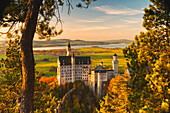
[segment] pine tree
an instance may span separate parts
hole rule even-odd
[[[103,113],[110,113],[114,112],[119,113],[124,113],[128,112],[128,95],[130,92],[130,90],[128,86],[129,78],[129,76],[127,75],[122,75],[124,76],[119,75],[117,76],[114,77],[116,78],[112,78],[109,84],[108,90],[106,96],[102,99],[100,101],[100,106],[99,110],[97,110],[98,112]]]
[[[170,14],[169,5],[170,7],[168,0],[151,0],[152,4],[149,5],[149,9],[145,8],[144,11],[145,11],[144,18],[143,26],[147,29],[147,33],[141,32],[140,35],[135,37],[135,43],[133,42],[127,47],[124,50],[124,54],[128,61],[128,68],[132,71],[130,75],[131,77],[130,83],[132,94],[129,95],[129,103],[131,111],[136,112],[156,112],[158,109],[158,112],[163,112],[165,107],[161,107],[163,102],[165,106],[166,105],[166,112],[168,111],[167,108],[168,108],[166,104],[169,99],[169,96],[167,96],[168,92],[169,78],[167,74],[169,73],[169,69],[167,65],[169,64],[169,51],[170,53],[169,41],[170,27],[169,29]],[[162,66],[166,66],[163,69]],[[160,90],[163,88],[165,90]],[[165,60],[160,60],[163,59]],[[166,64],[161,64],[164,63]]]
[[[81,113],[81,107],[80,109],[79,98],[78,100],[77,96],[75,96],[73,102],[73,112],[77,113]]]
[[[10,40],[8,43],[8,47],[7,47],[5,52],[6,58],[0,60],[3,76],[3,78],[6,80],[2,81],[2,82],[0,86],[0,111],[3,112],[14,112],[18,110],[17,101],[21,94],[21,90],[22,76],[21,56],[20,51],[19,40],[17,37],[14,41]]]
[[[21,96],[21,92],[22,76],[22,72],[20,46],[19,38],[16,38],[13,42],[11,39],[8,43],[8,47],[6,49],[5,53],[6,57],[5,59],[1,59],[0,62],[3,75],[4,81],[1,82],[0,87],[0,112],[10,113],[17,112],[15,113],[19,112],[20,108],[19,106],[20,102],[19,99]],[[34,112],[38,112],[36,113],[43,112],[50,112],[54,111],[55,108],[57,108],[58,100],[61,99],[57,96],[56,89],[60,88],[54,83],[53,82],[54,85],[49,88],[48,89],[49,86],[48,85],[41,82],[39,83],[40,76],[39,72],[36,71],[35,76],[36,74],[35,83],[35,89],[34,96],[35,94],[34,101],[35,106]],[[46,103],[43,102],[45,101]]]
[[[55,28],[57,26],[50,26],[50,22],[54,16],[55,17],[56,17],[57,22],[62,22],[60,18],[59,7],[59,6],[63,6],[65,0],[16,0],[11,0],[9,6],[7,7],[0,7],[0,8],[4,10],[2,15],[0,15],[0,26],[6,27],[10,29],[5,33],[0,32],[0,35],[5,34],[9,35],[7,36],[9,37],[13,37],[13,33],[11,29],[16,25],[21,25],[15,32],[21,31],[19,32],[22,34],[21,39],[21,52],[22,60],[23,78],[22,91],[21,108],[21,112],[33,112],[34,91],[35,73],[34,61],[33,50],[33,43],[34,33],[38,33],[40,37],[38,38],[41,38],[49,40],[51,36],[60,35],[63,31],[64,30],[60,30],[58,33]],[[70,14],[70,9],[72,9],[73,8],[69,0],[66,0],[66,4],[68,5],[68,14]],[[81,2],[85,3],[87,7],[84,8],[88,8],[89,5],[92,0],[83,0]],[[77,7],[83,7],[82,4],[78,4]],[[56,12],[58,12],[58,15],[56,15]],[[24,23],[24,28],[23,26]]]

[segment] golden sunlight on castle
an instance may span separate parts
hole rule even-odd
[[[104,68],[103,67],[103,62],[95,68],[91,70],[91,61],[90,56],[75,56],[74,53],[71,52],[71,47],[70,43],[68,43],[67,48],[67,56],[59,56],[58,61],[58,65],[57,74],[58,84],[61,85],[64,83],[74,82],[77,80],[85,81],[83,82],[90,87],[94,93],[96,93],[100,98],[102,91],[103,87],[105,83],[116,75],[118,75],[118,65],[117,54],[113,55],[112,65],[113,69],[111,70],[107,70]]]

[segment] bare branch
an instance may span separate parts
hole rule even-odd
[[[70,0],[67,0],[66,3],[66,4],[68,7],[68,12],[67,12],[69,16],[71,13],[71,9],[73,9],[73,7],[71,3],[70,4]]]

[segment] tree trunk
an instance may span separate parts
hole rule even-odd
[[[34,109],[33,106],[34,94],[34,90],[35,74],[34,63],[33,48],[33,38],[35,33],[37,22],[38,15],[41,2],[43,1],[41,0],[29,0],[29,9],[27,13],[27,15],[25,20],[25,24],[23,34],[21,40],[21,47],[22,65],[23,75],[22,92],[21,106],[20,112],[23,113],[33,113]]]

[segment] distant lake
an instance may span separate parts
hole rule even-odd
[[[128,46],[130,44],[109,44],[105,45],[80,45],[76,46],[72,45],[71,48],[83,48],[92,47],[96,47],[109,48],[124,48]],[[61,49],[65,49],[68,47],[66,46],[59,46],[55,47],[34,47],[33,50],[54,50]]]

